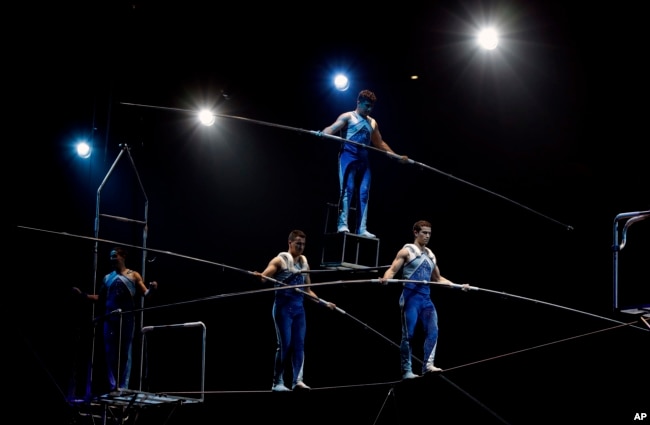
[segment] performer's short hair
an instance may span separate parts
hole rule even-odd
[[[306,239],[306,234],[301,230],[296,229],[291,231],[288,237],[288,241],[290,242],[295,240],[296,238],[301,237]]]
[[[376,96],[372,91],[368,90],[362,90],[358,95],[357,101],[359,102],[364,101],[368,101],[374,104],[377,100]]]
[[[423,228],[421,227],[427,227],[431,228],[432,226],[430,225],[432,224],[427,221],[423,220],[418,220],[420,221],[415,222],[413,226],[413,231],[418,232]]]

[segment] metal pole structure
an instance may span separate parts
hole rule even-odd
[[[94,302],[92,308],[92,316],[91,318],[93,325],[90,359],[86,388],[86,398],[89,399],[92,395],[92,385],[95,355],[96,323],[95,325],[96,309]],[[96,199],[96,210],[94,222],[94,236],[98,239],[99,233],[100,202],[101,196],[101,192],[124,152],[126,150],[122,149],[119,153],[103,180],[97,190]],[[93,249],[93,294],[97,294],[98,268],[98,250],[99,240],[96,240]]]
[[[201,364],[200,401],[204,401],[205,391],[205,370],[206,334],[206,327],[204,323],[200,321],[195,322],[189,322],[178,324],[161,325],[153,326],[146,326],[141,329],[141,333],[143,336],[147,333],[156,329],[171,328],[179,328],[202,327],[202,337],[201,360]]]
[[[129,158],[134,172],[137,178],[140,189],[145,199],[144,210],[143,235],[141,273],[143,280],[146,285],[147,242],[148,232],[148,199],[143,185],[133,159],[129,152]],[[139,390],[142,390],[143,379],[142,379],[144,363],[144,350],[143,337],[141,334],[140,343],[140,351]],[[144,327],[144,296],[140,298],[140,316],[139,323]]]
[[[614,312],[618,312],[619,308],[618,288],[619,266],[618,262],[619,256],[619,252],[625,247],[627,236],[627,230],[632,224],[647,218],[650,216],[650,210],[646,211],[628,212],[616,215],[613,225],[613,244],[612,248],[613,256],[613,306]],[[619,221],[623,220],[627,220],[621,233],[619,230]],[[621,241],[619,245],[619,236],[621,236]]]
[[[94,245],[93,262],[93,293],[97,294],[98,272],[98,246],[100,241],[99,236],[99,227],[100,217],[110,218],[121,222],[134,223],[143,225],[143,236],[141,274],[145,280],[147,256],[146,244],[148,233],[148,199],[128,145],[124,144],[120,144],[121,150],[101,183],[97,191],[96,204],[96,210],[94,226],[94,235],[96,240]],[[137,220],[105,214],[100,214],[100,208],[101,192],[108,181],[120,159],[126,153],[130,161],[131,166],[137,179],[139,187],[145,200],[144,211],[144,220]],[[93,326],[93,332],[90,369],[88,376],[86,395],[91,397],[91,388],[95,355],[95,348],[96,330]],[[140,388],[142,384],[142,372],[143,368],[142,351],[142,338],[140,344],[141,348],[140,363]],[[143,324],[143,307],[144,299],[141,297],[140,314],[140,324]],[[93,322],[95,318],[95,307],[93,304]]]

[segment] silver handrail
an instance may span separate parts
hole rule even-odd
[[[613,225],[613,244],[612,248],[613,256],[613,305],[614,311],[619,311],[619,300],[618,296],[619,288],[619,283],[618,279],[619,275],[619,266],[618,261],[619,257],[619,253],[625,246],[627,242],[627,231],[632,224],[650,217],[650,210],[646,211],[627,212],[616,215]],[[619,222],[624,220],[627,220],[624,225],[622,231],[619,228]]]

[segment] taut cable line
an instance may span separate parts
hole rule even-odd
[[[536,304],[540,304],[620,324],[624,323],[617,320],[572,308],[535,299],[499,291],[468,285],[454,283],[397,279],[386,279],[385,283],[415,283],[454,289],[460,289],[464,291],[473,291],[486,292],[504,297],[517,299]],[[172,304],[149,307],[145,309],[161,308],[170,306],[237,296],[254,294],[273,291],[291,289],[300,290],[305,287],[309,286],[313,287],[360,283],[381,283],[380,279],[338,280],[307,284],[286,286],[281,282],[269,277],[264,278],[282,286],[232,293],[222,294],[196,299],[179,302]],[[163,250],[122,243],[117,241],[73,234],[65,232],[60,232],[18,225],[17,228],[36,231],[117,245],[173,256],[216,266],[259,278],[254,272],[216,262]],[[313,297],[309,294],[305,293],[312,300],[318,302],[322,299]],[[337,307],[338,312],[348,315],[345,311]],[[650,328],[638,327],[642,330],[650,332]]]
[[[340,280],[300,285],[288,285],[271,277],[263,276],[264,280],[273,282],[279,285],[274,287],[233,293],[220,294],[203,298],[184,301],[171,304],[149,307],[141,310],[169,307],[197,302],[279,290],[293,289],[306,295],[311,300],[321,305],[327,302],[321,298],[315,297],[301,289],[308,286],[312,287],[345,284],[362,283],[377,283],[381,284],[398,283],[414,283],[460,290],[464,292],[475,291],[484,292],[517,299],[558,308],[617,323],[617,326],[583,335],[567,338],[554,342],[516,351],[491,358],[449,368],[444,371],[448,371],[498,358],[512,355],[538,348],[605,331],[619,328],[623,326],[631,326],[631,323],[624,323],[608,318],[582,311],[534,299],[468,285],[459,284],[451,282],[440,282],[398,279],[388,279],[384,280],[376,279]],[[132,245],[110,240],[47,230],[24,226],[17,226],[18,228],[106,243],[150,251],[213,265],[243,273],[260,279],[260,274],[224,264],[162,250]],[[365,329],[371,331],[395,347],[399,348],[400,344],[392,340],[362,321],[337,306],[335,310],[358,323]],[[458,386],[443,374],[437,374],[440,378],[479,405],[485,410],[506,424],[498,415],[474,397]],[[423,360],[412,354],[412,359],[422,364]],[[127,312],[115,311],[108,314],[121,314]],[[95,322],[107,316],[94,318]],[[639,328],[643,330],[650,330],[650,329]]]
[[[314,131],[247,118],[243,117],[223,114],[211,113],[215,117],[224,118],[237,120],[283,129],[300,133],[309,134],[317,137],[339,142],[351,144],[370,150],[384,154],[393,159],[400,160],[406,163],[430,170],[454,180],[497,197],[564,227],[566,230],[573,230],[572,226],[563,223],[555,219],[502,195],[475,184],[452,175],[420,162],[409,159],[403,160],[402,156],[382,150],[378,148],[333,135],[326,134],[321,131]],[[120,102],[123,105],[187,113],[196,114],[196,111],[186,109],[124,102]]]
[[[467,363],[466,364],[445,368],[445,372],[477,364],[502,358],[545,347],[589,336],[618,329],[623,327],[632,326],[636,321],[618,324],[614,326],[585,333],[542,344],[498,355],[485,359]]]

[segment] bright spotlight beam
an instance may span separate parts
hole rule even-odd
[[[498,44],[498,35],[495,29],[491,28],[487,28],[479,32],[477,39],[479,46],[480,46],[487,50],[492,50],[496,48]]]
[[[211,111],[207,110],[201,110],[199,114],[199,119],[202,124],[206,126],[213,126],[216,120],[216,117]]]
[[[89,158],[91,154],[91,148],[89,144],[85,142],[79,142],[76,146],[76,150],[78,155],[82,158]]]
[[[350,84],[348,78],[342,74],[337,74],[334,80],[334,84],[337,90],[342,91],[347,91],[350,86]]]

